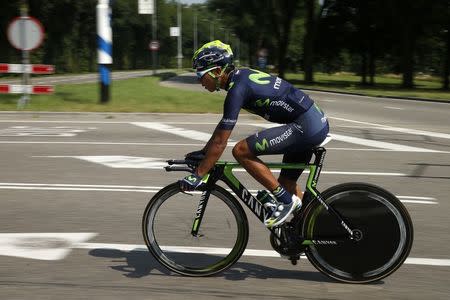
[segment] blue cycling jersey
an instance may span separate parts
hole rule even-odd
[[[310,97],[286,81],[282,79],[257,70],[247,69],[236,69],[230,75],[226,89],[228,93],[224,103],[224,110],[223,117],[219,124],[219,129],[232,130],[238,120],[239,111],[243,108],[250,112],[261,116],[271,122],[283,124],[291,123],[310,108],[314,102]]]

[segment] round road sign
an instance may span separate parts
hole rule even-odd
[[[149,44],[149,48],[151,51],[155,51],[159,50],[160,46],[159,41],[155,40],[152,40]]]
[[[32,17],[27,16],[25,17],[18,17],[12,20],[8,27],[7,32],[8,39],[11,44],[17,49],[22,50],[32,50],[40,46],[43,40],[44,36],[44,30],[42,24],[36,19]]]

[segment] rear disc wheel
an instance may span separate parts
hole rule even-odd
[[[349,234],[338,222],[335,216],[330,213],[317,201],[311,205],[305,213],[305,221],[303,225],[303,235],[309,240],[341,240],[335,245],[313,244],[306,250],[306,254],[311,263],[324,274],[340,281],[352,283],[365,283],[379,280],[389,275],[400,267],[409,254],[413,240],[413,227],[409,214],[401,202],[392,194],[376,186],[359,183],[348,183],[333,187],[325,191],[322,196],[327,204],[335,209],[346,223],[353,231],[353,240],[349,238]]]

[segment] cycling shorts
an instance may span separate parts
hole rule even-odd
[[[312,155],[312,149],[316,146],[320,145],[325,139],[329,131],[329,126],[328,121],[324,114],[317,105],[313,105],[304,113],[291,123],[263,130],[251,136],[246,139],[248,145],[253,154],[257,156],[263,155],[280,154],[284,154],[283,158],[283,162],[288,163],[309,163]],[[297,181],[304,169],[282,169],[280,175],[286,178]]]

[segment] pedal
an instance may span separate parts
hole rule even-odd
[[[290,256],[289,259],[291,261],[292,265],[297,265],[298,260],[300,260],[300,255],[293,255],[295,256]]]

